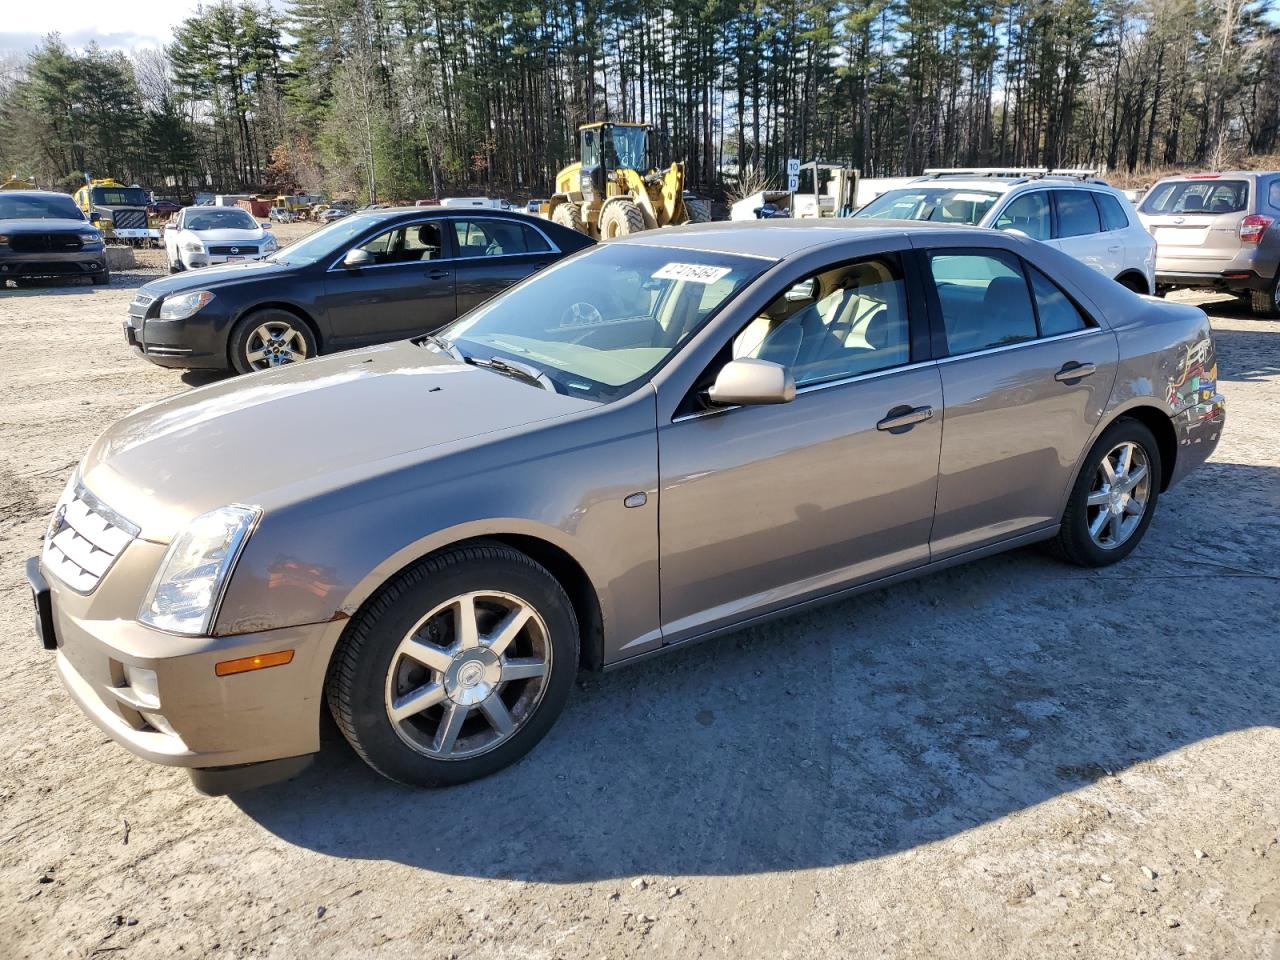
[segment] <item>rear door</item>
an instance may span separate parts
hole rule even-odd
[[[434,217],[396,225],[356,244],[373,258],[374,264],[354,269],[342,265],[346,250],[326,272],[324,306],[332,347],[339,349],[406,338],[434,330],[455,318],[454,277],[446,220]]]
[[[532,225],[509,218],[477,216],[448,217],[448,231],[456,250],[456,309],[459,316],[532,273],[545,267],[560,255],[546,235]]]
[[[1165,272],[1213,273],[1232,261],[1241,251],[1240,222],[1252,208],[1251,183],[1247,178],[1223,178],[1217,175],[1204,175],[1160,182],[1145,196],[1138,210],[1143,223],[1156,240],[1158,269]]]
[[[1124,258],[1123,240],[1117,236],[1108,237],[1103,234],[1101,216],[1091,191],[1080,189],[1055,189],[1050,191],[1054,205],[1056,227],[1054,245],[1070,256],[1113,278],[1121,271]]]
[[[970,246],[926,251],[926,275],[934,325],[934,346],[945,404],[936,511],[930,545],[934,561],[1057,523],[1067,487],[1105,405],[1115,378],[1118,349],[1114,335],[1091,318],[1050,278],[1009,251]]]

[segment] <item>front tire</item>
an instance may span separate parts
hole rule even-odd
[[[604,210],[601,217],[601,237],[607,240],[642,232],[646,229],[644,213],[636,203],[624,200],[610,203]]]
[[[109,285],[111,279],[110,270],[105,270],[93,275],[91,279],[91,285]]]
[[[1051,551],[1067,562],[1086,567],[1103,567],[1124,559],[1139,545],[1150,523],[1157,504],[1163,474],[1159,446],[1150,430],[1137,420],[1119,419],[1105,430],[1088,455],[1072,490],[1057,537],[1049,543]]]
[[[318,350],[315,336],[307,323],[294,314],[281,309],[263,309],[250,314],[237,323],[230,336],[229,355],[232,367],[240,374],[269,369],[300,361],[316,355]]]
[[[351,622],[332,659],[325,692],[335,721],[354,749],[374,770],[395,781],[416,786],[445,786],[485,777],[519,760],[546,735],[568,699],[578,663],[578,625],[570,599],[552,575],[529,557],[500,543],[482,543],[451,549],[424,560],[390,582]]]

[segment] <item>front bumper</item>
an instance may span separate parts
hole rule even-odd
[[[306,764],[302,759],[318,750],[324,671],[341,623],[316,624],[227,637],[183,637],[156,631],[135,621],[136,610],[164,553],[165,546],[138,539],[129,544],[95,589],[86,595],[77,593],[37,566],[28,574],[34,590],[47,581],[52,637],[59,676],[76,703],[101,729],[135,755],[155,763],[192,769],[196,785],[206,792],[227,792],[294,775]],[[216,663],[288,649],[295,652],[289,664],[221,677],[214,672]],[[130,683],[142,671],[153,671],[154,682],[136,690]],[[255,765],[282,760],[265,769]]]
[[[241,255],[203,253],[195,253],[188,251],[180,251],[179,255],[184,267],[188,269],[197,269],[209,266],[241,261],[260,260],[276,252],[274,249],[266,252]]]
[[[179,321],[160,320],[157,315],[160,307],[158,300],[142,304],[136,298],[123,324],[123,332],[127,343],[137,355],[157,365],[168,368],[230,370],[225,331],[231,322],[217,311],[217,301],[191,318]]]
[[[105,251],[100,247],[66,252],[39,252],[25,253],[6,251],[0,255],[0,282],[8,278],[76,276],[92,275],[108,270]]]

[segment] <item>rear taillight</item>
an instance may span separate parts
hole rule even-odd
[[[1267,216],[1254,214],[1245,217],[1241,222],[1239,228],[1239,235],[1242,243],[1259,243],[1264,233],[1273,224],[1274,219]]]

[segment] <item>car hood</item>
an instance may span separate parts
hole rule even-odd
[[[97,230],[93,225],[84,220],[65,218],[35,218],[33,219],[18,219],[0,220],[0,232],[8,233],[19,232],[82,231]]]
[[[245,261],[203,268],[199,270],[172,275],[148,282],[139,288],[139,292],[156,298],[176,293],[184,293],[197,290],[212,289],[237,283],[257,280],[272,275],[286,273],[296,268],[286,264],[264,260],[254,261]]]
[[[258,505],[268,511],[387,468],[376,465],[390,457],[442,455],[451,447],[594,407],[594,402],[553,393],[505,376],[455,361],[408,340],[301,363],[214,384],[138,409],[105,431],[92,445],[80,467],[82,480],[102,501],[141,527],[143,539],[167,543],[192,516],[232,503]]]
[[[189,237],[207,244],[212,243],[260,243],[266,239],[267,231],[260,229],[236,228],[223,228],[208,230],[185,230],[181,231],[183,238]]]

